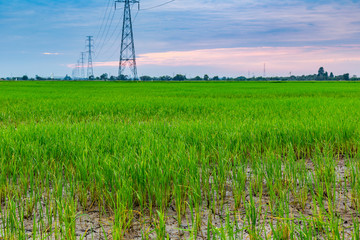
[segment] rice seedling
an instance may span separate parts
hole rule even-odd
[[[359,239],[360,186],[359,147],[360,87],[359,83],[297,82],[291,83],[249,82],[189,83],[47,82],[1,82],[0,90],[0,239],[137,239],[195,238],[200,239],[237,239],[241,238],[262,239]]]

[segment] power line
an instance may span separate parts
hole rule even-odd
[[[106,62],[110,60],[117,54],[118,54],[118,53],[120,50],[121,49],[121,45],[119,45],[112,53],[110,56],[105,59],[104,59],[101,61]],[[111,50],[111,48],[107,49],[110,50]],[[120,33],[121,35],[121,32]]]
[[[104,42],[105,41],[104,36],[105,33],[108,34],[108,32],[111,27],[113,19],[114,19],[115,12],[114,9],[112,15],[110,10],[104,27],[102,31],[101,30],[101,34],[97,41],[97,49],[99,49],[100,44]],[[110,25],[109,23],[110,20]],[[106,39],[106,36],[105,37]]]
[[[134,23],[135,22],[137,17],[140,10],[141,9],[138,9],[135,15],[135,16],[132,21]]]
[[[107,37],[110,31],[111,27],[111,24],[109,27],[106,35],[105,36],[104,40],[103,40],[101,45],[100,48],[99,47],[96,53],[95,58],[96,60],[101,53],[102,53],[102,49],[103,49],[106,43],[107,42],[111,40],[114,35],[116,31],[117,31],[120,26],[121,22],[121,17],[119,21],[117,24],[111,34],[109,38],[107,40]],[[112,24],[115,14],[115,11],[114,14],[112,18],[111,23]]]
[[[161,7],[168,4],[173,2],[177,0],[171,0],[169,1],[168,1],[164,3],[151,7],[143,9],[140,9],[140,11],[145,11],[153,9],[160,7]]]
[[[97,39],[102,29],[103,25],[105,21],[105,19],[107,15],[108,9],[109,11],[110,4],[112,1],[113,0],[108,0],[107,7],[106,6],[106,11],[104,12],[100,27],[100,28],[96,35],[95,39]]]
[[[151,7],[143,9],[139,8],[135,15],[135,16],[132,21],[132,25],[135,22],[138,15],[139,11],[144,11],[154,9],[168,4],[177,0],[171,0],[164,3]],[[114,50],[113,54],[106,60],[104,61],[106,61],[112,58],[116,53],[116,52],[117,51],[121,49],[120,48],[119,46],[115,52]],[[97,58],[100,54],[105,42],[104,41],[101,47],[101,50],[98,51],[95,58]],[[119,24],[115,27],[115,28],[109,39],[109,40],[112,39],[113,36]],[[115,41],[120,37],[120,33],[114,40],[114,44],[111,45],[111,46],[115,44]],[[105,52],[105,53],[109,51],[111,48],[110,46]],[[133,8],[134,4],[132,7]]]
[[[109,46],[105,51],[101,52],[105,55],[104,53],[108,53],[110,50],[114,50],[113,48],[113,46],[115,46],[117,41],[119,40],[122,33],[122,31],[119,31],[117,35],[113,40],[111,44],[109,44]],[[118,46],[115,50],[116,51],[112,51],[112,53],[108,58],[101,60],[105,62],[109,60],[115,56],[120,50],[121,46]],[[133,25],[138,15],[139,11],[138,9],[134,18],[133,16],[132,24],[133,22]],[[109,39],[109,40],[112,39],[113,35],[116,31],[118,26],[114,29],[112,36]],[[122,21],[122,19],[120,19],[119,23],[123,22]],[[134,6],[133,4],[132,8]]]
[[[105,37],[102,39],[101,43],[100,42],[99,40],[99,45],[100,43],[101,45],[102,46],[98,45],[97,52],[95,58],[97,58],[100,53],[101,53],[102,49],[107,41],[107,37],[111,28],[115,15],[116,11],[114,11],[111,17],[110,23],[107,28],[106,31]]]
[[[106,50],[102,52],[102,55],[107,55],[104,53],[108,53],[111,50],[113,50],[113,47],[120,38],[121,34],[121,31],[119,31],[119,33],[113,41]],[[104,59],[101,61],[107,61],[111,59],[116,54],[119,52],[121,46],[118,46],[115,51],[112,51],[112,55],[104,60]]]
[[[115,8],[110,7],[113,0],[108,0],[106,9],[102,17],[100,28],[96,35],[96,53],[94,58],[96,59],[103,53],[102,51],[105,45],[112,40],[115,35],[115,32],[119,29],[120,21],[113,28],[113,22],[116,12],[116,3],[124,3],[124,14],[122,15],[123,21],[122,31],[115,37],[113,44],[109,45],[110,47],[106,49],[105,53],[112,49],[112,48],[116,43],[122,33],[121,44],[119,48],[107,59],[111,59],[120,48],[119,76],[124,74],[124,71],[127,67],[131,69],[133,79],[137,79],[137,74],[136,59],[132,26],[138,15],[139,11],[146,11],[161,7],[176,1],[177,0],[170,0],[158,5],[142,9],[140,9],[140,0],[115,0]],[[92,36],[88,36],[87,41],[88,45],[86,50],[88,54],[88,69],[87,73],[88,77],[93,76],[93,72],[92,55],[94,47],[94,40]],[[81,55],[81,59],[82,67],[78,62],[78,70],[81,70],[81,77],[85,79],[84,66],[84,52]],[[131,17],[132,7],[137,3],[139,7],[138,10],[133,18]],[[109,38],[109,32],[113,29],[112,31]],[[80,75],[80,71],[78,71],[78,75]]]

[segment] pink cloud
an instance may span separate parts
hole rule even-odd
[[[46,55],[60,55],[63,53],[56,53],[58,52],[53,53],[49,52],[45,52],[41,54]]]
[[[262,47],[206,49],[187,51],[175,51],[152,53],[140,54],[137,59],[138,66],[189,67],[205,67],[221,69],[230,73],[238,72],[243,74],[249,71],[257,73],[262,73],[263,64],[266,63],[269,73],[273,73],[273,75],[285,75],[291,72],[295,74],[307,74],[314,73],[318,67],[322,66],[335,73],[340,74],[347,72],[356,73],[360,65],[360,45],[347,45],[335,47],[319,47],[315,46],[295,47]],[[118,61],[112,61],[110,62],[98,62],[94,63],[94,67],[118,67]]]

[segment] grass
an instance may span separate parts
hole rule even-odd
[[[94,238],[120,239],[135,238],[131,230],[139,226],[138,234],[145,238],[167,239],[175,228],[180,238],[237,239],[247,237],[251,239],[337,239],[342,238],[359,239],[360,183],[359,179],[360,83],[255,83],[251,82],[239,83],[155,83],[79,82],[0,82],[0,237],[7,239],[83,239],[94,237],[94,226],[81,229],[81,220],[96,209],[99,225]],[[173,226],[170,219],[176,219]]]

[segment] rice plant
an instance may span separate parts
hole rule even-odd
[[[283,83],[260,82],[146,83],[91,82],[0,82],[0,239],[214,239],[340,239],[359,239],[360,181],[359,147],[360,125],[360,85],[356,83],[301,82]]]

